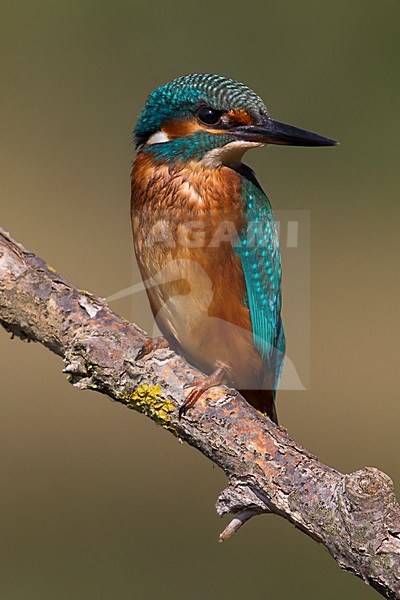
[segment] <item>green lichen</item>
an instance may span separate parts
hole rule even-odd
[[[167,427],[170,420],[170,415],[174,410],[174,406],[169,400],[162,397],[162,391],[160,385],[150,385],[146,383],[142,383],[132,392],[125,398],[129,406],[145,414],[154,420],[158,424]]]

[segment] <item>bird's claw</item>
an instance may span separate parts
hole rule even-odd
[[[136,360],[140,360],[149,353],[149,351],[146,346],[145,344],[139,351],[136,356],[135,359]]]
[[[149,354],[158,349],[165,348],[169,348],[169,344],[167,340],[161,336],[147,340],[145,343],[136,355],[135,360],[140,360]]]
[[[179,419],[186,414],[189,409],[194,406],[194,405],[201,396],[201,395],[210,387],[206,385],[204,380],[194,380],[193,382],[187,383],[183,386],[183,389],[193,388],[189,393],[184,402],[179,409]]]
[[[197,385],[197,379],[196,381],[190,382],[183,385],[183,389],[187,389],[193,387]]]
[[[183,389],[193,388],[189,393],[184,402],[179,409],[178,415],[180,420],[184,416],[189,409],[197,402],[204,392],[211,388],[224,383],[225,377],[225,372],[223,368],[218,368],[214,373],[202,379],[196,379],[191,382],[184,384]]]

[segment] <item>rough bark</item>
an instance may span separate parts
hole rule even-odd
[[[199,372],[170,350],[158,350],[142,360],[136,360],[137,353],[147,339],[145,332],[112,312],[103,300],[75,287],[39,258],[24,249],[0,230],[0,323],[11,333],[21,338],[39,342],[63,358],[69,381],[81,389],[91,389],[108,395],[113,399],[145,414],[175,435],[195,447],[224,470],[230,482],[217,501],[218,514],[235,513],[234,519],[220,536],[222,542],[255,514],[273,512],[287,519],[325,547],[342,568],[357,575],[387,598],[400,599],[400,508],[396,500],[391,479],[375,468],[370,467],[345,475],[325,465],[289,437],[284,429],[276,426],[248,405],[236,391],[220,386],[211,390],[179,421],[178,410],[185,397],[184,385],[199,376]]]

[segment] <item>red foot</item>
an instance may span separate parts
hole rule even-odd
[[[169,348],[169,343],[164,337],[160,336],[148,340],[139,351],[136,356],[135,360],[139,360],[154,351],[158,349]]]
[[[190,383],[184,385],[184,389],[191,387],[193,388],[190,392],[179,410],[179,419],[186,414],[187,410],[195,404],[204,392],[211,388],[225,383],[226,374],[224,368],[219,368],[211,374],[201,379],[197,379]]]

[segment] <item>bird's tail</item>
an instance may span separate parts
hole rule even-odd
[[[242,395],[246,400],[251,405],[262,413],[267,415],[274,423],[278,425],[277,411],[275,405],[275,390],[262,390],[248,389],[246,390],[239,390]]]

